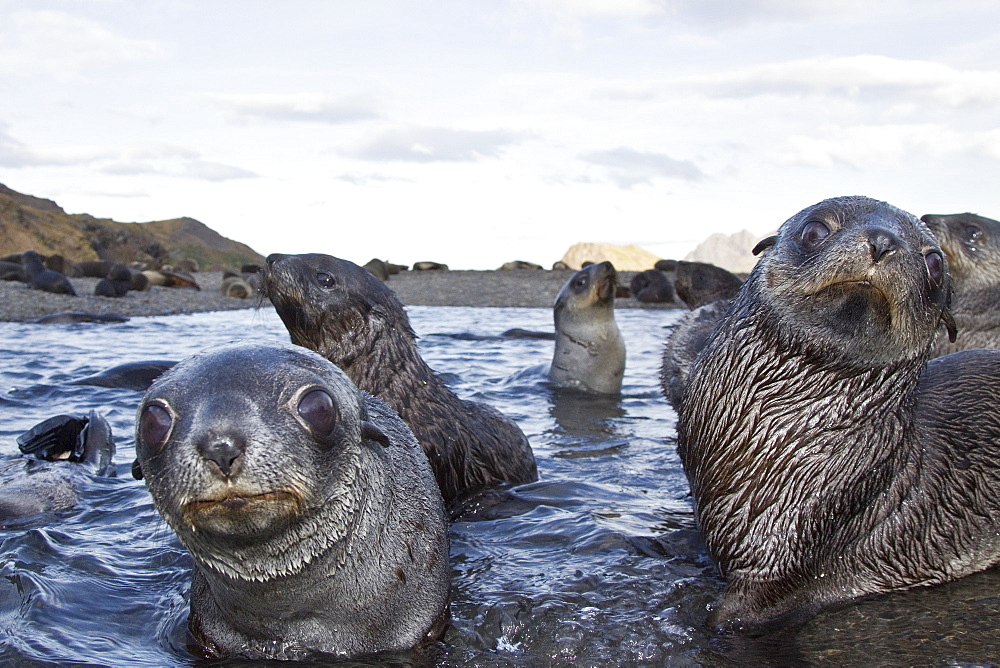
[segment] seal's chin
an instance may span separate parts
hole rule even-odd
[[[182,514],[185,524],[195,531],[241,535],[259,534],[275,528],[287,526],[290,520],[301,513],[301,498],[292,491],[282,490],[253,494],[243,493],[237,490],[229,490],[223,495],[201,499],[187,503],[183,508]]]

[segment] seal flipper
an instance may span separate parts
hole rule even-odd
[[[39,423],[23,434],[17,437],[16,441],[22,453],[33,455],[40,459],[51,461],[70,459],[82,455],[82,446],[81,435],[86,425],[86,419],[67,415],[57,415]]]

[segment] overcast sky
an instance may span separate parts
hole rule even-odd
[[[550,266],[576,241],[639,244],[663,257],[681,257],[712,232],[750,231],[762,236],[802,208],[829,196],[865,194],[918,214],[971,211],[1000,219],[1000,3],[992,1],[720,0],[298,1],[0,0],[0,182],[18,191],[55,200],[68,211],[129,222],[190,216],[262,253],[324,252],[363,263],[374,256],[403,264],[432,259],[457,268],[492,268],[515,258]]]

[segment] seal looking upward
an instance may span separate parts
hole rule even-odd
[[[447,523],[441,498],[424,455],[410,431],[384,403],[358,391],[339,369],[315,353],[286,344],[238,343],[218,346],[182,361],[155,381],[140,401],[136,422],[136,477],[144,477],[157,509],[193,557],[189,627],[209,655],[275,659],[301,659],[316,651],[346,657],[412,648],[426,638],[437,639],[447,621],[449,586]]]
[[[447,388],[418,354],[416,339],[403,306],[392,290],[355,263],[322,254],[287,255],[273,254],[267,258],[262,292],[271,300],[295,344],[317,351],[346,372],[358,387],[386,401],[410,427],[427,454],[446,503],[455,508],[463,498],[478,491],[505,483],[524,484],[537,478],[536,464],[528,441],[516,424],[494,408],[480,403],[462,400]]]
[[[587,266],[574,274],[563,286],[557,295],[553,311],[556,333],[554,353],[548,376],[553,386],[604,394],[619,394],[622,386],[626,359],[626,349],[614,316],[614,305],[617,274],[612,264],[607,261]]]
[[[1000,351],[973,350],[926,361],[942,323],[954,334],[948,303],[950,288],[946,262],[935,238],[915,216],[863,196],[826,200],[797,214],[759,247],[765,252],[691,369],[680,413],[678,433],[679,452],[692,489],[696,515],[710,553],[728,584],[709,621],[722,629],[753,634],[803,620],[827,606],[872,594],[949,581],[994,565],[1000,555]]]

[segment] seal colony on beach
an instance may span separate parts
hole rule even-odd
[[[574,273],[557,294],[553,311],[556,337],[553,358],[547,375],[552,386],[602,394],[619,394],[622,386],[626,360],[625,345],[614,316],[614,308],[617,273],[610,261],[590,265]]]
[[[534,457],[526,437],[514,421],[488,405],[459,399],[421,359],[406,311],[394,292],[363,268],[351,262],[323,254],[286,255],[274,254],[267,257],[262,293],[270,299],[294,343],[318,352],[342,369],[360,389],[379,397],[389,404],[410,427],[426,452],[446,503],[454,509],[465,497],[494,486],[532,482],[538,477]]]
[[[409,429],[383,402],[357,390],[339,369],[315,353],[286,344],[235,343],[215,347],[182,361],[158,378],[141,399],[136,418],[136,477],[144,478],[156,507],[194,559],[189,627],[208,655],[274,659],[299,659],[316,652],[346,657],[407,649],[443,633],[448,617],[449,577],[447,524],[442,501],[425,456]]]
[[[691,369],[678,422],[678,449],[691,486],[697,519],[710,554],[727,582],[709,622],[721,630],[755,634],[802,621],[825,607],[872,594],[949,581],[996,564],[1000,554],[1000,350],[974,350],[927,360],[941,327],[955,335],[948,305],[950,288],[947,265],[937,240],[918,218],[884,203],[861,196],[826,200],[795,215],[757,249],[764,253]]]

